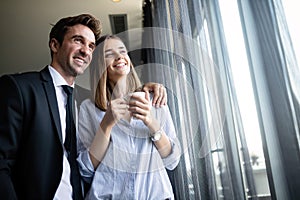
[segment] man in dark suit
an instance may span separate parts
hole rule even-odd
[[[51,64],[39,72],[33,72],[11,75],[5,75],[0,78],[0,181],[0,199],[82,199],[82,191],[76,191],[71,183],[70,178],[71,171],[64,145],[66,124],[65,119],[66,113],[65,109],[66,95],[62,89],[62,85],[74,86],[75,77],[83,72],[88,66],[91,60],[96,41],[100,35],[101,31],[101,26],[100,21],[88,14],[83,14],[76,16],[63,18],[54,25],[50,33],[49,44],[52,59]]]
[[[88,14],[82,14],[80,15],[63,18],[56,23],[51,30],[49,40],[49,45],[51,52],[51,64],[47,66],[39,72],[29,72],[20,74],[8,75],[3,75],[0,79],[0,199],[26,199],[30,200],[37,199],[41,200],[48,199],[82,199],[82,189],[74,186],[74,184],[80,185],[80,180],[76,181],[72,180],[72,175],[69,160],[69,154],[64,145],[66,137],[66,110],[67,94],[64,89],[64,84],[73,87],[76,76],[82,74],[91,62],[93,52],[101,32],[101,26],[100,21]],[[166,95],[164,87],[159,84],[150,83],[145,88],[148,90],[154,90],[155,94],[162,93],[154,96],[163,104],[166,103]]]

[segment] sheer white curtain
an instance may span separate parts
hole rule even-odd
[[[169,171],[169,176],[172,181],[176,199],[295,199],[300,197],[299,125],[300,110],[299,105],[299,72],[288,30],[282,5],[280,0],[236,0],[239,10],[240,20],[243,30],[244,40],[252,82],[264,155],[270,194],[259,194],[247,145],[247,141],[235,88],[238,83],[234,83],[230,57],[228,53],[222,18],[218,0],[144,0],[144,28],[142,32],[142,47],[143,63],[136,67],[144,82],[153,81],[162,83],[167,87],[170,107],[183,151],[179,165],[174,171]]]
[[[227,54],[227,49],[222,27],[222,22],[218,5],[218,1],[177,0],[163,1],[145,1],[145,25],[143,37],[144,58],[141,73],[144,81],[155,81],[163,83],[169,90],[169,103],[178,132],[184,152],[179,165],[176,170],[169,172],[173,185],[176,199],[245,199],[249,197],[255,199],[256,193],[247,145],[245,139],[230,68],[230,61]]]

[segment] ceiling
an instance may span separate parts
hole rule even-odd
[[[48,46],[48,37],[52,24],[56,23],[61,18],[67,16],[75,15],[83,13],[89,13],[101,20],[103,27],[103,34],[111,33],[109,15],[114,14],[127,14],[128,25],[128,29],[140,28],[142,23],[142,6],[143,0],[123,0],[119,3],[115,3],[110,0],[43,0],[28,0],[24,1],[14,0],[2,0],[0,3],[0,15],[1,19],[0,24],[1,29],[0,36],[1,60],[0,75],[7,73],[12,73],[33,70],[39,70],[50,62],[50,52]]]

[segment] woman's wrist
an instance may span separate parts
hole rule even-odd
[[[103,134],[108,138],[110,137],[110,133],[112,129],[115,124],[116,123],[112,120],[109,120],[107,116],[106,115],[102,118],[104,119],[100,122],[100,129],[101,129]]]
[[[111,127],[112,128],[115,124],[116,123],[114,117],[112,115],[114,114],[106,112],[100,124],[103,128],[107,128]]]
[[[158,129],[159,131],[161,127],[160,126],[159,122],[158,121],[153,119],[154,120],[150,120],[152,121],[148,123],[147,127],[149,128],[150,132],[150,133],[154,133],[158,131]]]

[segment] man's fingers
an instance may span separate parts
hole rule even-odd
[[[160,84],[156,84],[154,87],[153,94],[153,101],[152,102],[153,106],[156,106],[160,97],[160,93],[161,87],[164,87]]]
[[[162,90],[163,90],[162,93],[162,98],[160,104],[161,105],[166,105],[167,103],[167,91],[165,87],[163,85]]]
[[[166,105],[167,101],[167,96],[166,89],[162,84],[158,84],[157,87],[157,88],[154,92],[153,102],[153,106],[157,106],[155,107]]]

